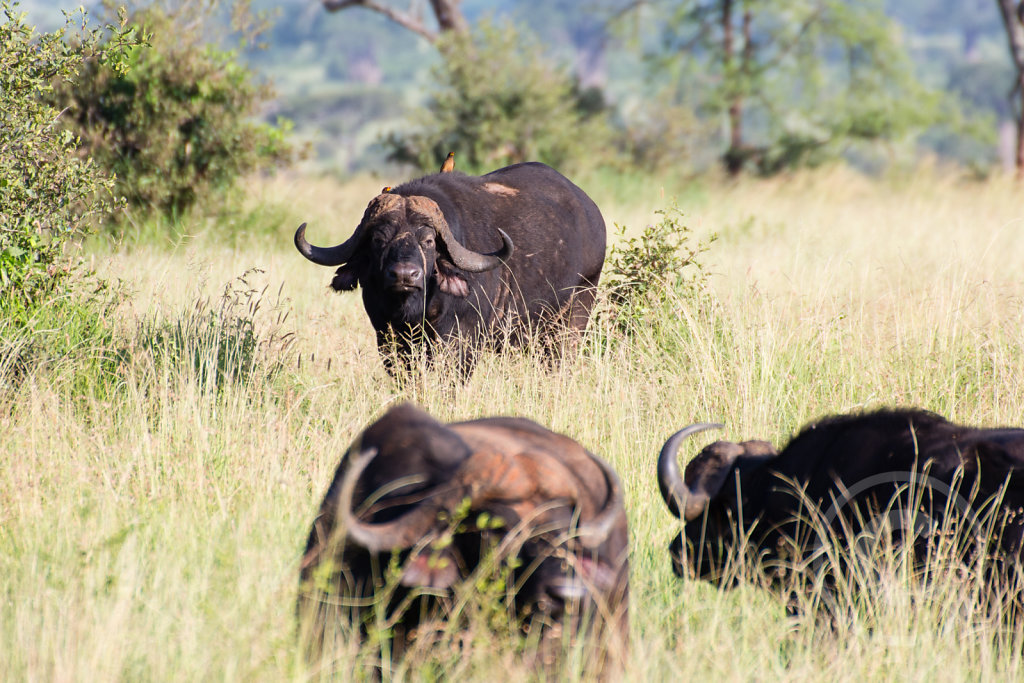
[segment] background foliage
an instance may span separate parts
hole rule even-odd
[[[91,28],[82,14],[68,13],[66,26],[50,32],[37,33],[17,6],[3,0],[0,4],[0,144],[0,314],[26,316],[32,307],[55,291],[76,263],[67,249],[89,230],[94,220],[108,216],[119,204],[111,193],[114,182],[107,171],[91,159],[75,156],[79,141],[75,133],[60,126],[64,113],[50,102],[52,90],[75,82],[87,68],[101,67],[113,73],[125,73],[126,52],[140,45],[141,37],[136,28],[125,25]]]
[[[768,118],[759,113],[748,123],[755,145],[771,145],[770,159],[798,156],[814,162],[837,155],[864,168],[877,170],[930,155],[987,168],[1001,159],[996,133],[1008,122],[1011,67],[997,9],[991,0],[890,0],[864,3],[785,0],[781,3],[751,2],[758,48],[771,52],[773,35],[802,25],[796,10],[823,5],[836,6],[850,16],[848,42],[870,58],[872,36],[883,30],[900,55],[891,65],[908,68],[920,87],[954,95],[967,115],[943,128],[914,133],[874,151],[839,140],[848,122],[836,117],[845,101],[835,98],[823,112],[811,111],[791,80],[774,77],[765,91],[773,107]],[[279,94],[265,115],[270,122],[280,113],[294,120],[301,138],[311,143],[319,167],[345,172],[385,169],[388,154],[381,141],[417,129],[432,68],[442,61],[436,48],[375,13],[359,9],[330,14],[307,0],[252,0],[253,8],[277,13],[265,37],[266,51],[247,46],[240,55],[264,78],[273,80]],[[621,14],[628,0],[557,0],[469,0],[461,5],[471,24],[490,16],[495,25],[510,20],[542,45],[545,59],[567,70],[585,86],[602,89],[617,139],[627,144],[638,170],[660,172],[667,168],[701,171],[720,158],[726,143],[724,123],[714,102],[693,99],[714,84],[695,67],[686,72],[684,62],[700,64],[700,55],[680,53],[663,34],[671,9],[713,4],[710,0],[642,3],[641,14]],[[831,49],[810,70],[841,77],[846,67],[841,51]],[[51,23],[60,16],[46,0],[24,0],[38,21]],[[230,17],[223,11],[209,20],[212,36],[229,34]],[[930,103],[910,97],[891,99],[898,89],[881,91],[902,110],[918,103],[928,113]],[[888,19],[865,27],[863,46],[855,28],[880,7]],[[676,62],[678,71],[651,68],[644,55],[660,56]],[[868,90],[845,99],[865,116]],[[768,20],[784,14],[793,19],[776,26]],[[689,23],[679,26],[681,37],[696,27]],[[204,4],[196,0],[187,3],[163,2],[167,6]],[[938,115],[948,118],[949,108],[943,105]],[[836,142],[821,146],[821,140],[834,138]],[[845,22],[832,22],[841,32]]]
[[[723,161],[732,173],[746,168],[766,175],[801,166],[814,166],[846,156],[868,154],[877,143],[901,146],[931,127],[956,124],[962,138],[980,133],[961,125],[959,101],[922,82],[909,56],[898,24],[884,14],[880,2],[848,2],[844,0],[789,0],[767,3],[732,0],[688,0],[681,2],[654,2],[626,15],[661,39],[645,49],[652,70],[677,83],[677,100],[687,103],[700,118],[722,122],[717,139]]]
[[[388,143],[393,158],[426,169],[437,165],[449,151],[456,151],[458,168],[470,172],[481,172],[513,163],[531,160],[541,161],[560,169],[585,165],[598,165],[614,153],[613,137],[600,92],[583,90],[568,70],[552,60],[540,42],[511,24],[483,21],[468,35],[447,35],[439,49],[441,60],[434,73],[435,84],[423,112],[416,116],[410,131],[393,134]]]
[[[999,160],[995,137],[1000,123],[1006,121],[1009,59],[995,4],[988,0],[890,0],[886,2],[788,1],[781,3],[753,2],[755,40],[771,70],[755,75],[767,100],[751,104],[762,109],[749,123],[753,145],[770,145],[771,160],[797,155],[814,162],[837,155],[874,170],[930,155],[987,166]],[[548,1],[544,0],[472,0],[461,5],[472,24],[487,16],[497,26],[507,19],[540,43],[546,60],[566,69],[586,87],[600,87],[618,140],[642,143],[635,162],[638,171],[703,170],[723,154],[726,139],[720,106],[704,97],[716,87],[715,75],[700,69],[709,56],[678,51],[682,37],[695,33],[696,23],[672,24],[673,9],[719,2],[642,2],[643,12],[622,14],[627,0]],[[377,14],[357,9],[326,15],[318,5],[294,0],[256,0],[257,6],[280,8],[267,50],[246,53],[261,72],[274,78],[281,93],[277,106],[296,121],[297,130],[313,139],[317,156],[326,166],[347,171],[381,168],[386,155],[379,142],[391,133],[401,135],[417,127],[432,69],[442,60],[436,48]],[[849,101],[860,119],[889,113],[884,109],[868,110],[874,91],[894,105],[893,121],[902,131],[881,131],[898,141],[881,147],[854,143],[852,152],[844,130],[854,130],[841,108]],[[955,95],[968,115],[949,126],[917,135],[914,105],[919,114],[949,118],[949,106],[934,107],[934,95],[918,100],[912,93],[931,90]],[[913,76],[912,91],[902,91],[899,79],[863,81],[843,99],[849,80],[841,42],[854,47],[854,67],[863,74],[867,66]],[[824,52],[801,55],[785,46],[813,10],[825,5],[833,18],[807,34],[805,45],[833,36]],[[809,65],[809,71],[834,80],[810,84],[831,99],[821,112],[808,105],[812,91],[801,92],[790,76]],[[674,69],[652,68],[644,54],[675,62]],[[875,51],[879,33],[896,57]],[[664,39],[665,26],[678,27],[677,42]],[[775,74],[772,55],[782,52],[785,63]],[[856,127],[860,132],[878,131],[878,127]]]
[[[155,6],[137,8],[129,21],[150,36],[149,44],[129,51],[127,70],[115,71],[100,63],[88,63],[77,81],[63,84],[54,94],[54,102],[69,109],[64,121],[81,141],[80,153],[116,177],[116,191],[124,196],[134,210],[178,214],[199,202],[226,190],[243,174],[288,161],[293,150],[286,137],[288,122],[281,122],[276,126],[255,120],[274,91],[237,58],[237,52],[209,42],[210,7],[201,15],[186,12],[188,6],[169,13]]]

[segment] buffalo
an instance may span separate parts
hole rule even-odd
[[[308,628],[312,651],[323,645],[324,633],[346,619],[368,635],[383,603],[393,626],[391,648],[396,657],[425,634],[458,617],[457,603],[478,589],[480,578],[500,567],[506,587],[497,600],[518,629],[536,640],[541,658],[555,657],[562,638],[585,632],[592,634],[602,663],[613,653],[617,662],[627,643],[628,537],[622,487],[612,467],[571,439],[523,418],[496,417],[446,424],[405,403],[389,410],[357,438],[339,465],[309,534],[300,569],[299,615]]]
[[[452,171],[429,175],[386,190],[371,201],[353,235],[337,246],[326,248],[311,245],[305,238],[305,222],[295,233],[295,246],[304,257],[318,265],[339,266],[330,286],[339,292],[361,287],[363,303],[383,353],[393,345],[407,364],[414,348],[423,341],[429,355],[437,342],[459,341],[460,368],[465,374],[473,367],[473,345],[484,340],[522,343],[538,332],[549,340],[558,329],[583,330],[588,322],[605,256],[606,226],[597,205],[578,187],[551,167],[536,162],[516,164],[478,177]]]
[[[1024,428],[977,428],[953,424],[937,414],[911,409],[889,409],[863,414],[829,416],[809,424],[779,452],[766,441],[716,442],[706,447],[680,472],[676,457],[681,442],[692,434],[723,425],[702,423],[682,429],[667,440],[658,459],[658,486],[670,513],[684,521],[683,531],[670,545],[673,567],[678,576],[693,575],[719,583],[736,577],[725,569],[729,554],[739,549],[754,557],[769,578],[797,569],[814,568],[826,541],[844,538],[855,541],[866,533],[883,533],[914,552],[915,560],[922,562],[955,522],[964,531],[958,557],[965,561],[982,550],[1005,569],[1019,564],[1024,536],[1024,476]]]

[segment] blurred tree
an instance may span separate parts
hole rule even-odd
[[[293,152],[285,136],[289,126],[277,127],[252,120],[272,94],[272,89],[237,61],[237,52],[210,45],[206,19],[216,6],[207,0],[201,3],[187,3],[170,15],[156,6],[140,7],[130,15],[129,23],[150,35],[149,46],[132,49],[127,57],[131,69],[121,74],[100,63],[85,64],[76,81],[63,83],[53,91],[53,103],[68,110],[62,122],[81,139],[81,153],[117,178],[117,191],[125,196],[130,206],[143,212],[155,210],[173,215],[232,186],[240,175],[290,160]]]
[[[415,117],[416,125],[404,127],[401,133],[392,135],[388,142],[393,160],[412,163],[420,168],[434,170],[449,151],[456,151],[460,170],[472,172],[528,160],[540,160],[557,167],[602,163],[601,150],[613,149],[611,130],[603,100],[591,89],[581,90],[576,80],[547,55],[540,45],[510,24],[496,25],[486,20],[479,23],[472,32],[448,34],[438,43],[442,60],[435,72],[437,84],[424,111]]]
[[[893,22],[885,16],[878,2],[848,2],[844,0],[691,0],[665,3],[648,3],[665,11],[662,52],[655,57],[655,65],[675,71],[690,87],[700,114],[723,116],[727,133],[722,160],[731,175],[750,167],[769,174],[789,166],[816,163],[835,155],[842,146],[856,140],[896,140],[938,121],[944,104],[940,95],[927,89],[916,79]]]
[[[412,0],[408,9],[403,11],[391,4],[374,0],[322,0],[323,5],[328,11],[335,12],[354,7],[363,7],[385,16],[392,21],[417,34],[432,43],[436,43],[441,33],[450,32],[462,33],[468,31],[468,24],[460,8],[461,0],[429,0],[439,30],[431,29],[424,21],[417,7],[422,3]]]
[[[1017,136],[1015,155],[1015,162],[1018,178],[1024,181],[1024,0],[1017,1],[1011,0],[997,0],[1003,20],[1007,35],[1011,57],[1016,68],[1016,79],[1011,95],[1016,94],[1020,97],[1020,109],[1014,112],[1016,120]]]

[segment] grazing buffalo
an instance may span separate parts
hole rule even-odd
[[[685,522],[683,533],[670,546],[675,572],[682,577],[689,572],[713,581],[724,580],[723,567],[730,550],[743,549],[758,557],[763,569],[776,574],[812,562],[825,537],[835,538],[883,529],[899,542],[912,543],[915,551],[925,553],[952,516],[970,526],[963,538],[987,537],[986,550],[1014,565],[1019,561],[1024,537],[1024,475],[1024,429],[1003,428],[981,429],[952,424],[938,415],[918,410],[884,410],[865,414],[832,416],[807,425],[780,453],[765,441],[715,442],[703,449],[680,474],[676,456],[681,441],[694,433],[721,425],[700,423],[679,431],[666,441],[658,460],[658,478],[661,494],[671,513]],[[994,524],[997,532],[988,535],[989,524]]]
[[[429,350],[435,340],[473,342],[505,336],[520,344],[533,331],[549,332],[560,325],[582,331],[588,321],[605,256],[606,228],[598,207],[582,190],[552,168],[540,163],[521,163],[477,177],[454,171],[429,175],[386,190],[371,201],[353,235],[337,247],[315,247],[305,240],[305,223],[296,231],[295,244],[300,253],[315,264],[338,267],[331,285],[337,292],[362,287],[363,303],[383,352],[394,341],[401,357],[408,358],[413,345],[424,339]],[[461,345],[463,371],[468,372],[473,364],[471,348]]]
[[[561,637],[586,627],[593,634],[602,659],[626,646],[628,589],[627,524],[620,481],[610,466],[572,440],[525,419],[501,417],[443,424],[415,407],[400,404],[367,428],[355,441],[338,468],[311,529],[301,564],[299,611],[315,648],[337,619],[354,619],[364,635],[370,632],[383,604],[393,625],[392,651],[397,654],[449,618],[459,619],[457,606],[497,567],[507,587],[501,604],[526,633],[538,637],[546,657],[557,651]]]

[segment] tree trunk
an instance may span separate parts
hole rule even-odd
[[[1021,110],[1017,116],[1017,136],[1015,156],[1015,166],[1018,179],[1024,182],[1024,71],[1022,71],[1016,87],[1020,90]]]
[[[750,156],[750,150],[746,147],[743,137],[743,116],[745,84],[739,81],[749,75],[753,57],[753,46],[751,34],[752,12],[743,2],[743,11],[741,32],[744,42],[738,67],[734,69],[735,53],[732,19],[733,0],[723,0],[722,7],[723,53],[723,63],[724,69],[732,83],[729,94],[728,114],[730,131],[730,144],[725,156],[726,169],[731,176],[739,175]]]
[[[442,32],[450,31],[459,32],[466,32],[468,29],[468,25],[459,7],[461,0],[430,0],[435,15]]]
[[[732,19],[733,0],[723,0],[721,17],[723,36],[722,42],[723,52],[723,72],[727,85],[729,132],[729,146],[725,155],[725,163],[728,173],[732,176],[738,175],[742,169],[743,161],[741,152],[742,144],[742,99],[734,86],[734,39]]]
[[[1024,181],[1024,0],[1017,2],[1013,0],[997,0],[1006,30],[1012,60],[1017,70],[1016,84],[1010,96],[1016,94],[1020,99],[1020,108],[1016,113],[1017,137],[1015,155],[1015,163],[1018,180]]]

